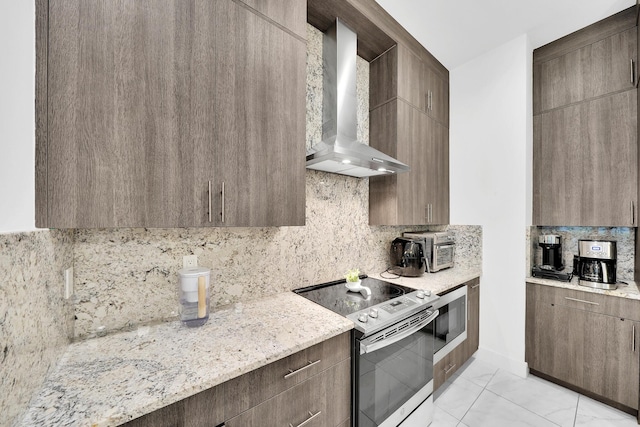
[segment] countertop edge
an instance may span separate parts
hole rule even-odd
[[[635,300],[640,300],[640,291],[638,287],[638,282],[631,280],[620,280],[627,284],[627,286],[620,286],[615,290],[605,290],[587,287],[578,284],[578,278],[574,277],[570,282],[559,281],[550,279],[546,279],[529,276],[525,276],[525,282],[530,283],[561,288],[581,291],[603,295],[623,298]]]

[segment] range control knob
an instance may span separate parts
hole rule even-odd
[[[358,316],[358,321],[362,323],[367,323],[369,316],[365,313],[363,313]]]
[[[378,317],[378,309],[374,308],[371,308],[369,312],[369,316],[374,319]]]
[[[425,292],[422,290],[418,290],[416,296],[416,297],[420,299],[424,299],[425,297]]]
[[[431,290],[424,290],[425,295],[428,297],[430,297],[432,294]]]

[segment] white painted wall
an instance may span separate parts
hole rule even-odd
[[[35,177],[35,111],[34,107],[35,85],[35,6],[33,1],[0,0],[0,162],[0,232],[26,231],[35,229]]]
[[[526,228],[530,223],[531,197],[532,121],[531,117],[532,53],[527,35],[523,35],[465,64],[450,71],[451,120],[450,131],[451,191],[451,223],[456,224],[479,224],[483,226],[483,270],[480,313],[480,356],[522,375],[527,375],[524,361]]]

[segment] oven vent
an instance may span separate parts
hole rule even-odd
[[[429,310],[426,310],[418,315],[412,317],[401,322],[397,324],[393,327],[384,332],[370,338],[370,344],[381,341],[391,337],[409,327],[419,323],[423,321],[427,318],[433,314],[433,312]]]

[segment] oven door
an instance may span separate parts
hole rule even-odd
[[[438,315],[438,310],[424,310],[408,318],[371,336],[355,341],[353,411],[354,427],[396,427],[420,406],[420,411],[425,411],[423,402],[432,407],[432,400],[428,400],[433,391],[433,364],[434,342],[433,329],[430,325]],[[427,420],[421,419],[421,425],[428,426]]]
[[[453,267],[454,263],[455,250],[455,246],[454,242],[449,244],[438,244],[434,245],[433,249],[432,270],[437,271],[447,268]]]

